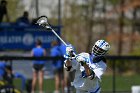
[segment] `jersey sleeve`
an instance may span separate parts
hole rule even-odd
[[[97,67],[93,69],[94,72],[96,76],[97,77],[101,80],[102,75],[105,73],[107,66],[102,60],[101,62],[100,62],[95,66]]]

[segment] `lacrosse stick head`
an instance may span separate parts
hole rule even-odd
[[[38,18],[36,24],[40,25],[38,26],[48,27],[49,29],[48,18],[46,16],[42,16]]]

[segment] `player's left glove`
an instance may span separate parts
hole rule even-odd
[[[66,48],[66,55],[64,55],[64,59],[65,58],[69,60],[71,60],[75,58],[73,46],[72,48],[72,45],[67,45]]]
[[[77,55],[75,58],[77,62],[81,63],[82,66],[87,63],[87,59],[84,57],[80,55]]]
[[[67,45],[69,46],[66,46],[66,55],[70,57],[72,57],[74,50],[72,46],[71,45]]]

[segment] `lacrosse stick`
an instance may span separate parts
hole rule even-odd
[[[48,21],[48,18],[46,16],[42,16],[40,17],[39,17],[36,24],[38,24],[38,25],[43,27],[47,29],[51,29],[51,30],[55,35],[55,37],[56,35],[58,39],[61,40],[62,43],[66,46],[68,46],[64,40],[59,36],[51,26]],[[72,53],[75,55],[76,55],[74,52]]]
[[[51,30],[59,39],[59,41],[60,39],[62,43],[66,46],[68,45],[64,42],[64,41],[55,31],[50,25],[48,22],[48,18],[46,16],[42,16],[38,18],[37,23],[38,25],[46,28],[47,29],[51,29]]]

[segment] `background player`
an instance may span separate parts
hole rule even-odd
[[[61,60],[56,60],[58,61],[53,61],[53,68],[55,76],[55,89],[54,93],[60,93],[60,86],[61,88],[62,93],[64,93],[64,78],[63,65],[63,61]],[[62,56],[62,51],[61,53],[60,44],[59,46],[58,41],[54,40],[56,41],[52,41],[51,46],[52,46],[51,51],[51,56],[54,57]]]
[[[38,77],[39,79],[39,88],[40,92],[38,93],[43,93],[43,82],[44,70],[43,72],[44,69],[45,61],[39,60],[37,60],[33,62],[33,73],[32,88],[32,93],[34,93],[36,82]],[[42,44],[40,40],[37,40],[36,45],[36,47],[32,49],[31,54],[32,56],[37,57],[41,57],[46,55],[46,52],[44,48],[42,48],[41,44],[42,46]]]

